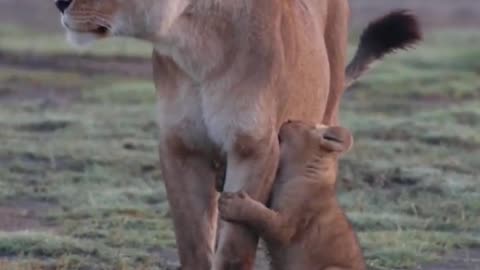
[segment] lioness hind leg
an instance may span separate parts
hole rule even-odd
[[[350,14],[348,0],[327,0],[328,4],[328,13],[325,29],[325,43],[329,60],[330,70],[330,86],[327,105],[324,116],[323,123],[329,125],[333,125],[338,124],[338,112],[345,85],[345,74],[348,34],[349,12]]]

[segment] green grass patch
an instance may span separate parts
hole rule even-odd
[[[6,50],[18,52],[26,52],[39,54],[43,53],[54,54],[66,53],[89,54],[107,56],[117,55],[140,56],[151,56],[151,45],[140,41],[128,39],[113,39],[98,42],[88,49],[80,51],[73,48],[67,42],[63,34],[49,34],[33,32],[31,30],[11,25],[5,25],[0,27],[0,48]]]
[[[150,81],[125,79],[121,77],[43,70],[16,69],[12,67],[0,69],[0,155],[0,205],[20,205],[24,202],[52,205],[52,209],[38,212],[41,226],[28,232],[0,232],[0,269],[161,269],[165,259],[172,260],[163,252],[175,247],[169,210],[158,164],[156,133],[154,118],[155,91]],[[374,269],[413,269],[416,264],[439,259],[442,254],[457,248],[478,247],[480,216],[480,136],[477,131],[480,120],[479,64],[478,60],[480,35],[444,32],[431,34],[418,49],[389,58],[349,91],[342,105],[342,123],[354,131],[355,147],[342,161],[338,195],[359,235],[370,266]],[[44,36],[14,27],[1,26],[0,48],[18,52],[59,54],[73,52],[61,35]],[[125,55],[146,56],[150,54],[147,44],[132,42],[122,48],[117,41],[100,41],[87,53],[95,55]],[[55,104],[56,99],[69,99],[66,103]]]

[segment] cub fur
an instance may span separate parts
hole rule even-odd
[[[219,200],[220,216],[227,221],[240,223],[249,226],[265,240],[272,262],[272,269],[281,270],[362,270],[366,269],[362,253],[355,234],[336,198],[335,187],[337,168],[337,159],[340,154],[349,150],[353,140],[351,134],[347,129],[340,127],[317,127],[300,122],[290,122],[283,125],[280,131],[280,140],[281,158],[279,171],[271,194],[270,209],[243,192],[233,193],[224,193]]]

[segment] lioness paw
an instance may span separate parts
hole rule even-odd
[[[220,197],[219,202],[219,213],[221,218],[227,221],[239,221],[243,220],[245,215],[246,209],[246,200],[248,196],[245,192],[241,192],[233,193],[224,192]]]

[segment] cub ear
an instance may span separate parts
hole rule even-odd
[[[353,137],[351,133],[348,129],[342,127],[336,126],[326,128],[321,137],[320,146],[326,150],[339,153],[343,153],[349,151],[353,145]]]

